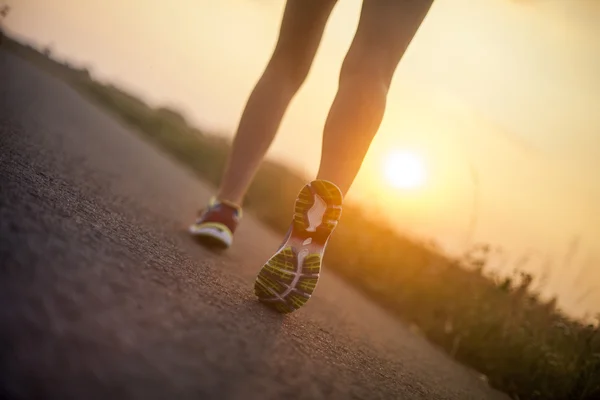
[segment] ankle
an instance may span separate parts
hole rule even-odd
[[[218,196],[216,196],[211,199],[211,203],[217,203],[225,206],[236,211],[237,211],[239,217],[241,217],[242,213],[242,206],[238,203],[236,203],[226,199],[224,199]]]
[[[226,204],[232,207],[241,209],[242,207],[243,199],[238,196],[232,196],[227,194],[220,191],[212,198],[215,200],[224,204]]]

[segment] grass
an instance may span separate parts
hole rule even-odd
[[[494,276],[486,273],[486,246],[479,248],[476,255],[457,260],[450,259],[428,246],[397,234],[382,221],[368,215],[359,206],[349,205],[344,208],[343,218],[330,243],[326,257],[328,267],[356,288],[406,322],[416,325],[428,339],[445,349],[452,357],[484,374],[492,385],[516,399],[600,399],[600,328],[568,318],[557,309],[555,301],[543,301],[532,288],[532,276],[525,274],[509,277]],[[4,47],[67,82],[133,128],[143,137],[173,156],[204,179],[217,184],[230,147],[227,141],[192,126],[175,110],[167,108],[154,108],[117,87],[94,80],[86,70],[55,61],[49,55],[6,38]],[[247,196],[246,207],[275,230],[284,233],[288,227],[291,209],[298,191],[305,182],[304,178],[273,162],[264,162]],[[278,192],[276,197],[268,194]]]

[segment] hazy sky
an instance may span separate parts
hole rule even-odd
[[[556,262],[546,287],[562,294],[563,304],[571,309],[600,311],[600,289],[593,291],[594,282],[600,281],[600,112],[600,0],[437,0],[402,62],[394,80],[385,120],[348,199],[367,201],[400,228],[418,236],[434,238],[450,251],[460,251],[471,241],[484,240],[509,248],[512,259],[531,249],[537,256],[530,266],[535,272],[547,256]],[[154,0],[12,0],[13,11],[6,22],[9,30],[39,45],[51,45],[56,54],[92,66],[95,76],[117,82],[155,103],[174,104],[199,125],[231,135],[246,99],[269,56],[276,39],[284,0],[177,0],[170,3]],[[312,176],[317,170],[323,122],[336,90],[339,66],[355,30],[360,8],[360,0],[339,0],[308,80],[294,101],[269,156],[292,164],[295,168]],[[391,149],[409,149],[424,159],[429,181],[422,189],[410,191],[393,190],[381,177],[381,162]],[[577,261],[567,266],[559,265],[573,237],[580,237]],[[476,215],[475,232],[468,231],[469,221]],[[592,293],[580,303],[581,293],[591,289]],[[479,185],[474,184],[471,168],[475,170]]]

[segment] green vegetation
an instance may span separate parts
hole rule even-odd
[[[600,399],[600,329],[568,318],[555,308],[555,301],[543,302],[531,288],[532,278],[525,274],[512,278],[502,278],[484,273],[487,255],[485,245],[477,253],[458,261],[449,259],[430,247],[398,235],[381,220],[377,220],[355,205],[345,206],[341,223],[331,241],[326,258],[327,266],[348,282],[404,321],[416,325],[428,339],[446,349],[452,357],[484,374],[492,385],[518,399]],[[144,138],[155,144],[208,181],[217,183],[225,162],[229,145],[227,141],[194,128],[176,111],[166,108],[153,108],[116,87],[93,80],[87,70],[68,67],[29,47],[7,39],[5,46],[13,52],[66,81],[132,127]],[[293,201],[306,179],[277,164],[267,161],[261,169],[248,195],[246,206],[259,218],[278,231],[284,233],[288,227]],[[276,198],[267,194],[276,192],[280,194]]]

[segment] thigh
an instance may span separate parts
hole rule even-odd
[[[338,0],[287,0],[280,28],[279,35],[273,58],[280,60],[302,64],[307,63],[311,63],[318,48],[327,22],[333,8]]]
[[[399,62],[431,7],[433,0],[364,0],[357,30],[347,56],[347,61],[351,64],[357,63],[372,62],[391,80],[393,74]]]

